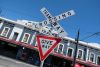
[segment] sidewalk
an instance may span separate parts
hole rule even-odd
[[[0,67],[36,67],[38,66],[31,65],[20,61],[16,60],[6,57],[0,55]]]

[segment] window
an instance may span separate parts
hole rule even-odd
[[[63,42],[67,44],[68,42],[68,40],[64,39],[63,38]]]
[[[93,61],[94,63],[95,57],[94,53],[90,53],[89,61],[90,60],[92,63]]]
[[[77,58],[79,59],[83,59],[83,50],[79,49],[78,48]]]
[[[14,35],[12,39],[16,40],[18,36],[18,33],[16,32],[14,32]]]
[[[100,65],[100,56],[97,56],[97,65]]]
[[[73,57],[73,55],[74,49],[70,47],[68,47],[67,52],[67,56],[72,57]]]
[[[0,24],[2,22],[1,18],[0,20]]]
[[[64,45],[60,43],[58,47],[58,53],[62,53],[63,51]]]
[[[23,38],[22,41],[23,42],[28,43],[28,42],[30,35],[29,33],[25,33]]]
[[[8,33],[10,29],[9,27],[4,27],[3,32],[2,30],[1,36],[7,37]]]

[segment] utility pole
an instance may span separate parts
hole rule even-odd
[[[79,38],[80,32],[78,29],[77,36],[75,39],[76,42],[75,51],[73,62],[72,67],[75,67],[76,61],[76,59],[78,47]],[[100,32],[97,32],[93,34],[88,36],[83,39],[82,40],[82,41],[91,37],[100,35]]]
[[[75,39],[76,43],[75,50],[74,58],[73,62],[72,67],[75,67],[76,61],[76,59],[78,47],[79,38],[80,32],[78,29],[77,36]]]

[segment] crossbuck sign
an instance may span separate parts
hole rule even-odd
[[[49,21],[51,24],[55,29],[58,33],[59,37],[63,37],[67,36],[67,34],[64,30],[59,24],[57,21],[58,20],[54,20],[56,19],[50,14],[46,8],[42,8],[41,11],[44,15]]]

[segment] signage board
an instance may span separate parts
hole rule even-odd
[[[42,61],[43,61],[47,58],[45,57],[49,57],[48,56],[52,51],[58,44],[61,40],[60,38],[51,37],[38,35],[35,37],[37,37],[37,41],[39,52],[41,62]]]

